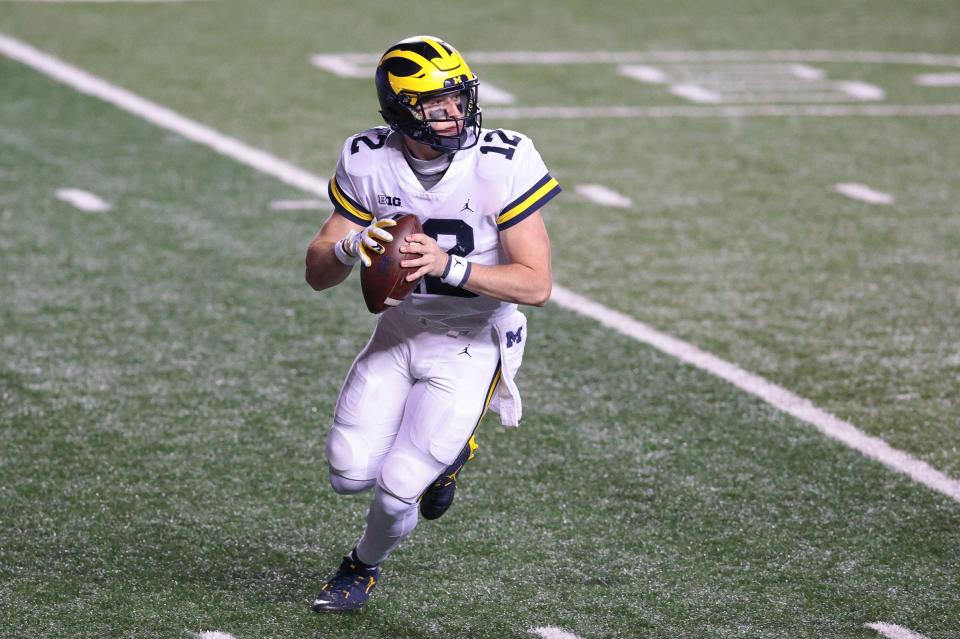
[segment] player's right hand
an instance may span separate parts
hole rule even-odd
[[[354,264],[358,259],[368,268],[372,263],[367,251],[372,251],[378,254],[384,253],[384,247],[379,243],[393,241],[393,235],[383,229],[397,225],[393,219],[380,219],[374,221],[362,230],[352,230],[335,245],[335,252],[339,260],[346,264]]]

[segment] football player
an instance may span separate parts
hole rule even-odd
[[[417,269],[407,279],[423,278],[416,290],[400,304],[382,313],[370,341],[353,363],[342,386],[325,446],[331,485],[341,495],[373,490],[363,534],[312,603],[317,613],[361,608],[379,578],[379,566],[418,523],[419,516],[434,520],[446,511],[453,499],[458,474],[475,449],[474,432],[488,407],[498,412],[504,425],[517,426],[522,407],[514,380],[526,342],[526,321],[517,304],[545,305],[552,285],[549,239],[539,210],[561,190],[529,138],[511,130],[481,128],[477,77],[457,50],[434,36],[414,36],[391,46],[381,57],[374,76],[382,116],[388,126],[373,127],[346,140],[328,191],[335,210],[307,247],[306,280],[318,292],[344,281],[357,261],[369,264],[369,252],[382,252],[384,242],[402,242],[403,266]],[[396,238],[390,232],[393,214],[415,213],[424,232]]]

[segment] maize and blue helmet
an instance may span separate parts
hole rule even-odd
[[[441,151],[451,152],[472,147],[477,143],[481,120],[481,111],[477,99],[479,81],[459,52],[449,44],[435,37],[421,35],[402,40],[388,49],[378,63],[375,80],[382,116],[389,126],[416,141]],[[439,118],[423,109],[424,102],[440,96],[451,96],[458,102],[461,116],[457,117],[446,114]],[[434,130],[430,122],[456,122],[458,134],[454,135],[443,135]]]

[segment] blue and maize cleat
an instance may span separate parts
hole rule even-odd
[[[349,555],[344,558],[334,576],[325,583],[315,598],[312,605],[313,611],[318,613],[329,612],[341,612],[361,609],[369,594],[376,584],[379,574],[379,565],[369,566],[357,560],[355,548]]]
[[[438,477],[436,481],[427,488],[421,498],[419,507],[422,516],[428,520],[438,519],[450,508],[455,496],[457,477],[465,464],[474,457],[474,453],[479,446],[472,435],[467,444],[453,463]]]

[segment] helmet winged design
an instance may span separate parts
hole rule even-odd
[[[382,116],[389,126],[416,141],[443,151],[455,151],[476,145],[481,121],[481,112],[477,100],[478,79],[457,50],[447,43],[435,37],[422,35],[405,39],[390,47],[382,56],[376,69],[375,80]],[[448,109],[424,109],[437,98],[450,98],[455,106]],[[454,125],[444,132],[438,132],[430,123],[447,123]]]

